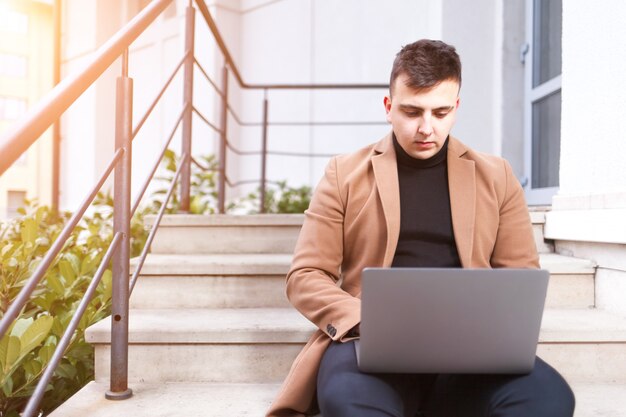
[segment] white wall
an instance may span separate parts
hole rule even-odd
[[[463,69],[463,83],[461,93],[461,103],[458,114],[457,123],[452,132],[469,146],[481,151],[497,154],[501,154],[501,141],[502,59],[502,0],[476,0],[472,1],[456,0],[443,0],[443,23],[442,40],[455,46],[461,58]]]
[[[396,54],[402,46],[424,37],[437,38],[441,37],[441,1],[377,0],[340,2],[327,0],[264,2],[250,0],[241,2],[240,16],[241,50],[239,65],[244,79],[250,83],[289,83],[296,84],[319,83],[366,83],[387,84],[391,65]],[[387,90],[347,90],[339,91],[273,90],[268,92],[270,121],[324,122],[363,121],[380,123],[372,126],[272,126],[269,130],[268,150],[331,154],[350,152],[377,140],[389,131],[384,115],[383,98]],[[316,185],[329,158],[309,158],[270,156],[268,160],[268,177],[272,180],[288,180],[290,185]],[[249,90],[241,93],[241,118],[247,121],[261,121],[263,92]],[[231,158],[236,160],[228,163],[238,165],[237,175],[242,179],[259,178],[258,156]],[[260,127],[247,127],[242,129],[238,145],[247,150],[260,150],[261,132]]]
[[[553,200],[552,220],[548,222],[551,236],[558,239],[626,243],[626,164],[623,159],[626,152],[626,118],[623,110],[626,106],[626,71],[626,54],[622,53],[626,40],[626,3],[619,0],[605,1],[601,7],[583,0],[571,0],[563,3],[563,58],[560,190]],[[583,227],[566,227],[572,221],[579,222]]]
[[[219,27],[246,83],[387,83],[393,58],[402,46],[421,38],[440,38],[455,45],[460,53],[464,69],[459,118],[453,132],[470,146],[492,153],[501,152],[502,0],[481,0],[471,4],[458,0],[283,0],[221,0],[209,4]],[[270,122],[372,122],[378,124],[362,126],[270,126],[268,148],[275,151],[333,154],[350,152],[377,140],[389,131],[384,115],[382,100],[387,90],[331,90],[272,90],[268,92]],[[63,200],[65,208],[74,208],[112,153],[114,134],[114,84],[120,67],[116,67],[82,99],[81,111],[69,117],[65,127],[64,162],[73,162],[84,175],[77,177],[64,175]],[[178,0],[169,18],[160,16],[159,26],[148,31],[131,47],[130,74],[135,80],[134,118],[136,123],[183,52],[185,0]],[[135,14],[138,0],[117,0],[113,3],[102,0],[66,0],[66,72],[79,67],[84,59]],[[134,143],[135,169],[133,176],[133,194],[137,191],[180,111],[182,81],[180,75]],[[286,180],[293,186],[317,184],[328,158],[268,157],[268,180]],[[221,85],[222,60],[201,16],[196,13],[196,56],[215,81]],[[261,122],[263,91],[240,89],[231,76],[229,82],[229,101],[243,122]],[[210,86],[196,70],[194,92],[196,105],[208,119],[219,125],[220,105]],[[227,173],[232,181],[260,178],[259,156],[238,156],[229,151]],[[259,150],[261,145],[260,126],[241,127],[229,116],[228,137],[232,144],[241,150]],[[218,135],[194,116],[194,154],[217,153]],[[226,191],[231,198],[257,187],[248,186]],[[171,146],[179,150],[179,133]]]

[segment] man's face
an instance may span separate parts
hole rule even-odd
[[[417,91],[405,85],[407,75],[401,74],[396,79],[392,87],[393,97],[385,97],[384,102],[387,115],[387,121],[391,123],[396,137],[402,148],[412,157],[418,159],[428,159],[437,153],[442,147],[455,121],[459,100],[458,94],[459,90],[459,82],[448,80],[444,81],[429,90]]]

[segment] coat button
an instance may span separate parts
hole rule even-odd
[[[329,336],[333,337],[335,336],[337,331],[335,327],[330,324],[328,324],[327,327],[327,332],[331,335]]]

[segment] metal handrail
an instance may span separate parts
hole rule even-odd
[[[214,21],[204,0],[194,0],[197,5],[199,10],[204,18],[226,62],[226,66],[231,70],[240,87],[247,89],[368,89],[389,88],[388,84],[335,84],[331,83],[323,84],[249,84],[244,81],[237,66],[232,57]]]
[[[32,417],[48,382],[68,345],[110,261],[113,260],[113,274],[111,364],[110,390],[105,397],[112,399],[127,399],[132,393],[128,386],[128,301],[140,273],[169,201],[180,180],[182,211],[189,209],[190,167],[191,163],[201,166],[191,155],[192,116],[194,112],[220,135],[219,180],[219,211],[224,212],[225,183],[232,187],[259,181],[255,180],[230,181],[226,174],[226,149],[241,154],[260,154],[262,159],[260,212],[264,211],[265,184],[275,182],[265,179],[266,155],[328,157],[332,154],[320,154],[274,151],[267,149],[268,126],[383,124],[375,122],[269,122],[267,91],[273,89],[367,89],[388,88],[387,84],[248,84],[244,82],[209,12],[204,0],[194,0],[211,31],[226,62],[222,75],[222,86],[218,87],[194,56],[195,11],[190,0],[186,12],[185,39],[185,53],[134,129],[132,123],[133,81],[128,76],[128,50],[130,45],[148,28],[173,0],[154,0],[98,49],[84,69],[62,81],[0,141],[0,175],[54,123],[118,58],[122,56],[121,75],[117,81],[115,153],[106,170],[75,213],[65,225],[57,238],[0,321],[0,336],[4,335],[66,243],[71,233],[95,198],[98,192],[115,168],[114,205],[114,237],[57,348],[24,412],[23,417]],[[131,207],[130,194],[132,158],[132,143],[181,68],[184,68],[183,109],[136,200]],[[182,158],[132,276],[129,281],[130,235],[130,222],[176,132],[182,124]],[[265,90],[262,123],[242,123],[263,127],[261,152],[239,151],[227,142],[227,123],[229,111],[241,125],[240,120],[228,102],[228,87],[229,69],[233,74],[241,88]],[[222,109],[219,126],[210,122],[193,104],[193,70],[196,65],[221,99]]]
[[[181,112],[165,143],[160,154],[152,168],[137,197],[136,200],[131,209],[131,218],[135,213],[144,195],[162,160],[176,132],[182,121],[182,119],[190,104],[185,104]]]
[[[139,275],[147,257],[147,255],[151,246],[163,216],[168,203],[175,188],[177,182],[180,176],[185,162],[189,159],[187,154],[182,154],[181,161],[168,190],[166,196],[158,213],[154,224],[150,232],[138,261],[137,266],[130,281],[129,288],[129,292],[131,295]]]
[[[80,302],[78,307],[68,326],[64,332],[61,339],[56,347],[54,352],[25,409],[22,416],[31,416],[37,414],[36,408],[40,402],[46,390],[48,384],[71,341],[73,335],[79,324],[82,317],[91,301],[112,257],[122,240],[123,236],[121,233],[117,233],[112,240],[97,270]]]
[[[156,18],[173,0],[154,0],[136,16],[121,30],[114,35],[94,53],[94,57],[84,69],[64,79],[31,110],[25,118],[18,122],[9,131],[0,142],[0,153],[3,157],[0,161],[0,175],[4,173],[20,156],[26,150],[68,109],[70,105],[96,81],[126,49]]]
[[[46,272],[54,260],[63,248],[67,240],[87,209],[95,198],[98,192],[111,173],[122,156],[124,151],[120,149],[117,151],[97,183],[92,189],[89,195],[84,199],[79,208],[65,225],[53,244],[37,267],[33,274],[27,281],[17,296],[13,301],[0,321],[0,338],[4,335],[12,323],[29,300],[30,296],[44,276]]]
[[[191,53],[191,51],[187,51],[173,71],[160,91],[152,102],[148,109],[145,113],[141,120],[133,130],[132,137],[134,139],[156,106],[178,72],[188,57]]]

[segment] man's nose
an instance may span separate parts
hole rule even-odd
[[[418,133],[425,136],[430,136],[433,132],[431,120],[429,116],[425,116],[423,117],[422,117],[418,125]]]

